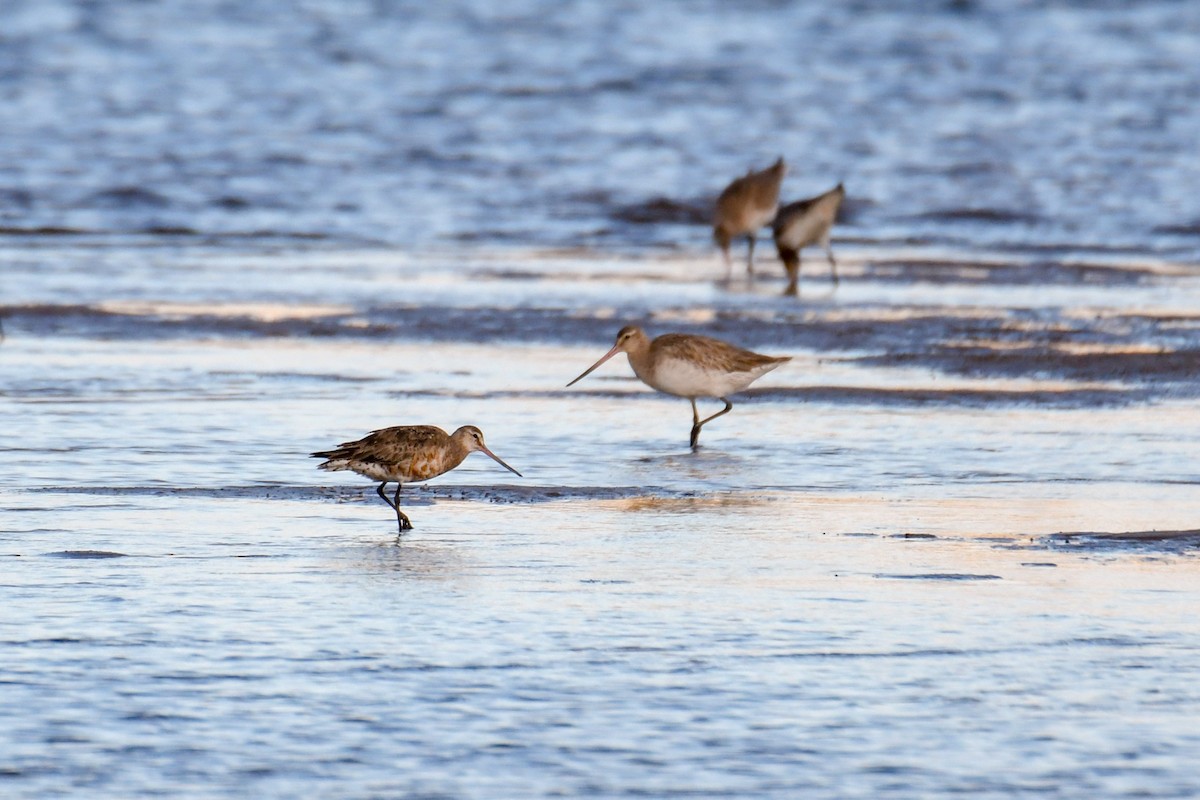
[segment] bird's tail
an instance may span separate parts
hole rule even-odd
[[[320,451],[311,453],[309,457],[326,459],[323,463],[318,465],[318,469],[329,471],[335,471],[347,469],[347,455],[343,449],[329,451]]]

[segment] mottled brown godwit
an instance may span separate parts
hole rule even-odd
[[[844,186],[840,182],[836,187],[820,195],[791,203],[780,209],[773,225],[774,240],[780,257],[784,264],[789,282],[783,294],[797,296],[800,270],[800,250],[807,245],[819,244],[825,249],[832,271],[832,281],[835,287],[838,283],[836,264],[830,242],[830,232],[845,194]]]
[[[639,327],[630,325],[621,329],[611,350],[569,384],[573,385],[616,354],[624,351],[636,376],[650,387],[664,393],[690,399],[693,412],[693,424],[690,440],[691,447],[697,447],[700,430],[704,424],[730,411],[733,405],[727,396],[744,390],[759,377],[788,361],[791,357],[775,357],[759,354],[710,337],[687,334],[664,334],[651,341]],[[713,397],[726,403],[724,409],[700,421],[696,404],[697,397]]]
[[[473,451],[482,452],[510,471],[520,476],[518,472],[488,449],[480,429],[470,425],[460,427],[452,435],[435,426],[418,425],[393,427],[377,430],[358,440],[341,444],[334,450],[312,453],[311,456],[327,459],[318,468],[329,471],[350,470],[373,480],[381,481],[376,492],[396,513],[400,533],[413,527],[411,521],[400,509],[399,502],[402,485],[407,482],[428,480],[454,469]],[[392,481],[398,483],[393,498],[389,499],[385,491],[387,483]]]
[[[781,156],[773,165],[759,172],[752,171],[730,183],[723,191],[717,200],[714,218],[714,238],[722,252],[727,271],[726,280],[732,277],[732,263],[730,255],[730,245],[733,237],[746,235],[749,245],[747,267],[748,274],[753,275],[753,260],[757,231],[775,218],[779,202],[780,186],[788,168]]]

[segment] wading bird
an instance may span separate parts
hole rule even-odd
[[[788,361],[791,357],[775,357],[759,354],[710,337],[687,334],[664,334],[651,341],[639,327],[630,325],[621,329],[611,350],[566,386],[573,385],[616,354],[624,351],[635,374],[643,383],[660,392],[689,399],[693,410],[693,425],[690,438],[690,447],[697,448],[700,431],[704,424],[730,411],[733,405],[727,396],[744,390],[759,377]],[[696,403],[697,397],[713,397],[726,403],[724,409],[700,421]]]
[[[312,453],[311,456],[327,459],[318,468],[329,471],[350,470],[380,483],[376,492],[396,513],[400,534],[414,526],[401,510],[399,503],[403,483],[433,479],[459,466],[470,452],[482,452],[513,473],[522,475],[489,450],[479,428],[469,425],[460,427],[452,435],[435,426],[418,425],[391,427],[375,431],[358,440],[341,444],[334,450]],[[384,490],[390,481],[398,483],[393,498],[389,499]]]
[[[723,191],[716,202],[713,237],[722,252],[727,271],[726,280],[732,278],[732,263],[730,255],[730,245],[733,237],[746,235],[749,245],[747,267],[747,273],[753,277],[753,260],[757,231],[775,218],[778,208],[781,182],[787,171],[785,161],[781,156],[773,165],[759,172],[752,171],[730,183]]]
[[[830,232],[846,192],[840,182],[836,187],[820,195],[791,203],[780,209],[773,225],[774,239],[780,259],[784,262],[789,281],[783,295],[797,296],[801,264],[800,251],[805,246],[819,244],[824,248],[830,263],[834,287],[838,284],[837,268],[830,242]]]

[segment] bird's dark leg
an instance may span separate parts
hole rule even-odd
[[[779,245],[778,250],[780,258],[784,265],[788,279],[788,283],[783,292],[783,296],[798,296],[798,284],[800,273],[800,255],[799,251]]]
[[[384,480],[377,488],[377,493],[386,504],[395,511],[397,505],[390,500],[385,491],[388,482]]]
[[[753,260],[756,243],[756,233],[752,232],[747,235],[749,245],[747,265],[747,274],[752,280],[754,276],[754,265]]]
[[[397,516],[399,532],[398,535],[402,534],[404,530],[412,529],[412,525],[410,519],[399,509],[399,498],[402,486],[401,482],[397,482],[397,487],[394,495],[394,499],[390,499],[385,491],[388,482],[384,480],[377,488],[377,493],[395,512]]]
[[[710,421],[727,413],[732,409],[733,405],[727,398],[717,398],[725,402],[725,408],[701,421],[694,422],[692,433],[691,446],[695,449],[698,445],[698,439],[700,431],[703,425]],[[693,408],[695,408],[693,399]]]
[[[693,414],[693,425],[690,436],[690,447],[695,448],[697,444],[700,428],[699,418],[695,398],[690,398]]]
[[[837,271],[837,266],[831,246],[826,245],[825,249],[831,266],[832,276],[832,282],[834,286],[837,286],[839,282]]]
[[[409,519],[400,509],[399,502],[402,484],[398,481],[394,497],[394,508],[397,514],[398,526],[398,538],[406,530],[410,530],[414,527]]]

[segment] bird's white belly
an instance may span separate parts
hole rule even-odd
[[[720,370],[708,369],[684,359],[665,359],[658,364],[652,375],[647,376],[639,375],[642,380],[656,390],[669,394],[684,397],[721,397],[743,390],[753,381],[756,375],[751,373],[731,373]]]
[[[794,249],[798,249],[818,242],[823,239],[825,228],[824,220],[814,215],[808,215],[794,222],[783,230],[778,239],[784,245]]]

